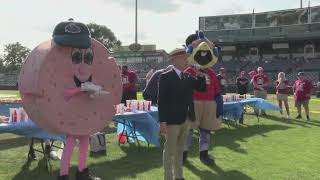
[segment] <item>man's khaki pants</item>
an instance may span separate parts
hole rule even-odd
[[[186,120],[183,124],[175,125],[168,125],[167,128],[166,141],[164,145],[163,155],[164,177],[165,180],[171,180],[183,178],[183,156],[184,146],[186,142],[187,136],[190,128],[190,124],[189,120]]]

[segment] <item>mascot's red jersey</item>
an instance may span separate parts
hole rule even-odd
[[[217,80],[217,78],[215,72],[210,68],[205,69],[207,70],[201,70],[206,74],[207,90],[204,92],[194,91],[193,98],[195,100],[213,100],[216,95],[220,92],[220,86]],[[195,70],[191,67],[189,67],[184,71],[190,73],[193,75],[197,74],[196,73]]]

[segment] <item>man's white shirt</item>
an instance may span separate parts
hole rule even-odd
[[[181,74],[182,72],[180,70],[173,66],[173,68],[177,74],[180,79],[181,79]]]

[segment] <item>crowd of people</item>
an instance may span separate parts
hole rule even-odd
[[[253,88],[253,92],[254,96],[259,98],[266,99],[267,97],[267,88],[272,85],[276,90],[276,95],[280,109],[281,109],[280,113],[283,114],[283,103],[286,111],[286,118],[290,120],[290,112],[289,108],[288,97],[290,93],[290,89],[292,86],[292,91],[294,96],[295,106],[297,109],[298,114],[296,119],[302,119],[301,112],[301,106],[303,106],[305,110],[307,120],[310,120],[309,109],[309,101],[311,97],[313,90],[313,84],[310,80],[306,79],[304,71],[297,74],[297,79],[291,87],[288,80],[287,80],[284,72],[279,72],[277,80],[273,84],[271,83],[267,74],[263,72],[263,68],[259,66],[256,70],[249,72],[250,79],[245,76],[246,72],[245,71],[241,71],[240,75],[237,79],[236,84],[237,82],[237,90],[238,94],[242,95],[250,93],[249,88],[250,84]],[[265,115],[267,115],[263,110],[260,114]],[[256,110],[256,113],[259,114],[258,110]]]
[[[274,87],[276,91],[276,95],[281,112],[279,113],[283,114],[282,110],[284,105],[286,112],[286,117],[290,120],[290,113],[288,101],[288,97],[291,92],[293,92],[296,107],[299,113],[297,119],[301,118],[301,105],[305,106],[306,113],[306,117],[308,120],[310,119],[308,111],[308,101],[312,95],[313,85],[312,81],[307,79],[304,72],[299,72],[297,75],[297,79],[291,86],[284,72],[279,72],[278,77],[274,83],[270,82],[268,75],[264,71],[262,67],[258,67],[257,69],[249,72],[248,76],[246,71],[241,71],[239,75],[236,79],[237,93],[243,95],[253,93],[255,97],[267,99],[267,90],[270,86]],[[170,65],[166,68],[155,71],[149,78],[146,86],[143,92],[143,98],[150,100],[154,103],[152,104],[157,104],[159,78],[162,73],[172,68],[174,66]],[[218,82],[221,88],[221,94],[224,95],[226,94],[226,87],[228,86],[228,82],[226,78],[225,68],[220,68],[217,76]],[[260,114],[267,115],[263,110]],[[253,92],[249,91],[253,88]]]

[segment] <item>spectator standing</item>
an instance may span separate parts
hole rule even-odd
[[[254,96],[258,98],[266,99],[267,97],[267,89],[269,85],[269,79],[267,75],[264,72],[262,67],[258,67],[257,69],[257,73],[253,78]],[[264,110],[261,110],[261,114],[263,115],[267,115],[266,114]],[[255,113],[259,115],[259,110],[257,109],[255,109]]]
[[[256,70],[253,70],[248,73],[251,79],[250,80],[250,84],[253,84],[253,77],[257,74]]]
[[[152,69],[150,69],[146,75],[146,83],[147,85],[149,81],[153,74],[154,74],[155,70],[153,67]]]
[[[312,82],[306,79],[304,74],[303,72],[299,72],[298,75],[298,79],[294,82],[293,89],[295,102],[295,106],[297,107],[298,114],[296,118],[296,119],[300,119],[302,118],[301,113],[301,106],[302,104],[305,110],[307,120],[310,120],[309,111],[309,101],[312,93],[313,87],[313,86]]]
[[[137,99],[136,88],[137,76],[135,72],[131,71],[128,70],[128,66],[127,65],[123,65],[121,69],[122,71],[122,75],[123,91],[121,103],[126,103],[126,100]]]
[[[236,80],[238,94],[243,95],[247,94],[248,93],[248,89],[249,81],[247,77],[245,77],[245,71],[241,71],[239,78],[238,76]]]
[[[219,74],[217,76],[218,81],[221,88],[221,95],[225,95],[226,93],[226,88],[228,84],[227,85],[226,73],[225,75],[225,70],[224,68],[220,68],[219,70]]]
[[[278,75],[278,79],[275,82],[277,92],[277,98],[279,105],[279,106],[281,109],[280,113],[283,114],[282,102],[283,102],[286,109],[287,117],[287,119],[290,119],[290,115],[288,101],[289,87],[289,81],[286,79],[285,74],[284,72],[280,72]]]
[[[190,123],[188,119],[194,120],[194,112],[192,98],[193,90],[196,89],[205,91],[206,87],[206,81],[204,77],[205,76],[194,78],[191,74],[183,72],[187,65],[187,57],[185,49],[176,49],[169,54],[174,67],[170,70],[161,74],[160,78],[158,103],[160,127],[160,133],[165,136],[166,141],[165,141],[163,153],[164,179],[166,180],[183,179],[183,152],[190,126]],[[202,74],[200,73],[196,75]]]
[[[143,96],[145,100],[153,101],[152,102],[153,105],[157,104],[158,95],[158,91],[160,76],[163,73],[172,69],[173,65],[169,65],[169,66],[163,69],[158,70],[152,75],[150,79],[147,83],[145,89],[143,91]]]
[[[253,77],[257,74],[256,70],[253,70],[248,73],[250,77],[249,88],[250,93],[253,93],[254,89],[253,84]]]

